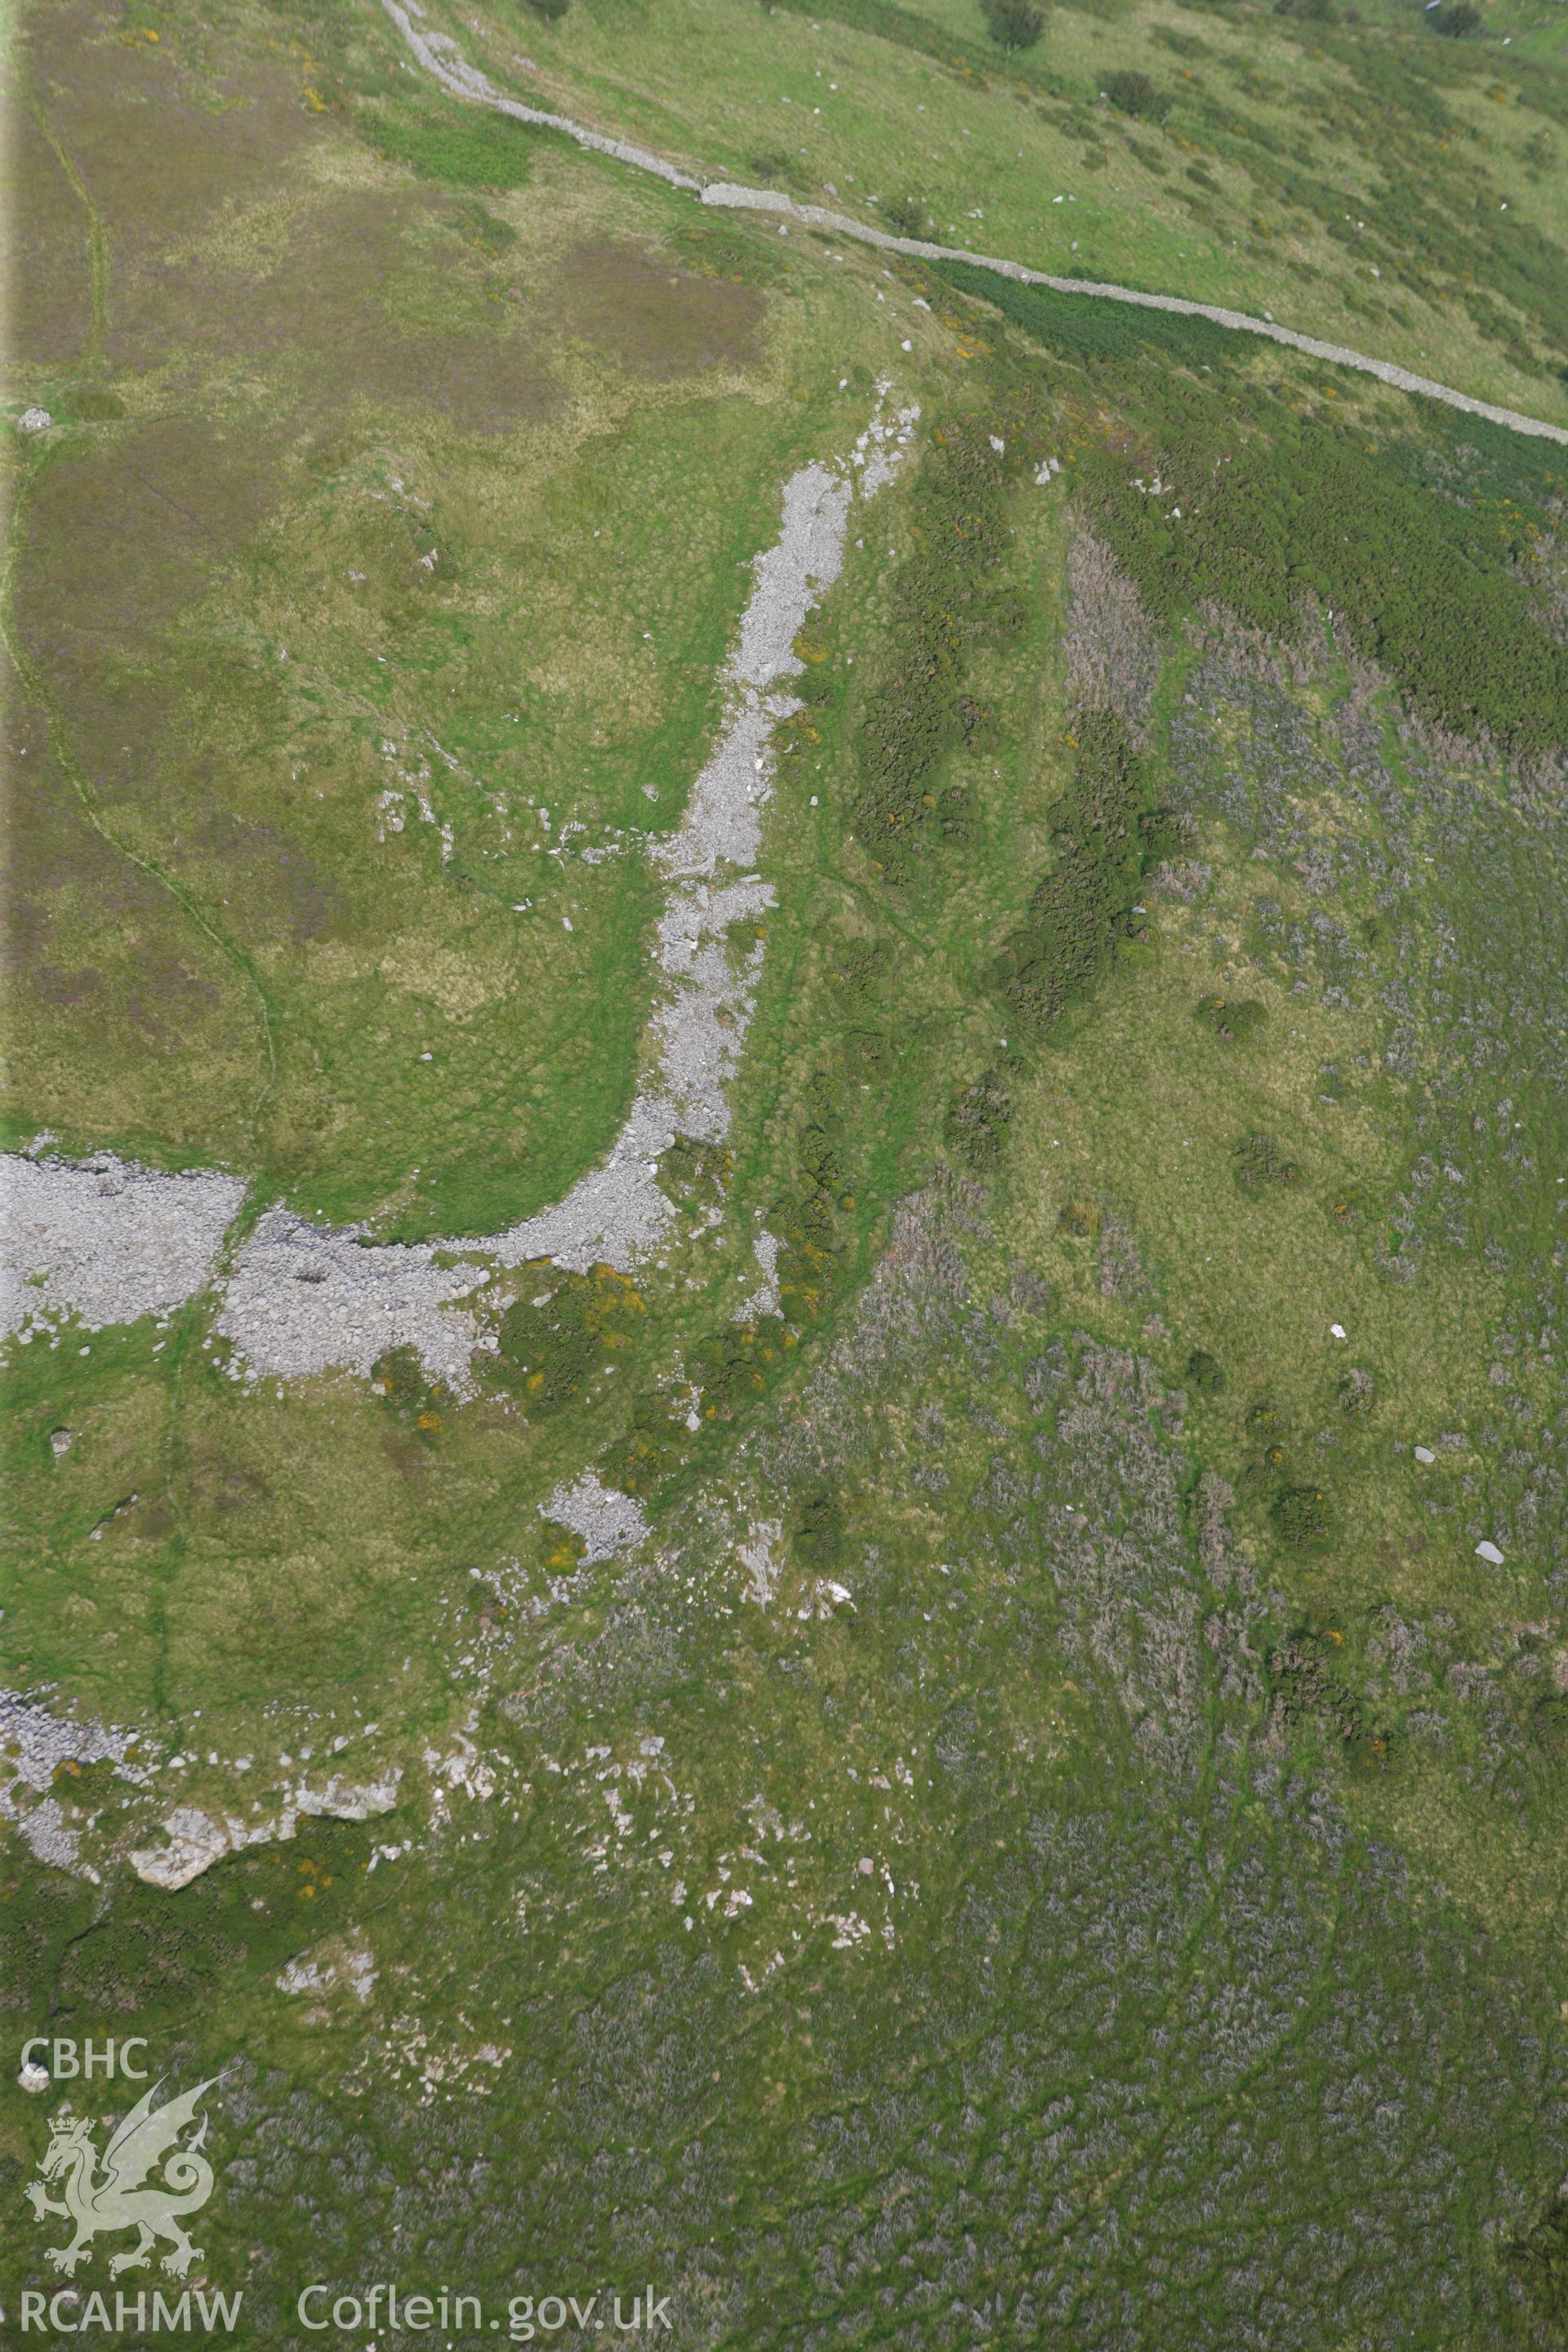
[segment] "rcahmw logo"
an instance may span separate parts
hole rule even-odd
[[[37,2221],[69,2223],[66,2240],[44,2248],[44,2260],[68,2278],[93,2259],[95,2239],[134,2231],[135,2242],[108,2258],[110,2278],[148,2266],[162,2245],[161,2269],[179,2282],[204,2258],[185,2223],[206,2204],[215,2185],[212,2167],[203,2153],[209,2123],[200,2105],[219,2078],[214,2077],[157,2105],[162,2082],[153,2084],[111,2128],[100,2154],[97,2122],[65,2102],[50,2117],[48,2145],[25,2193]],[[20,2296],[22,2330],[82,2333],[94,2329],[149,2333],[234,2327],[243,2297],[195,2289],[110,2294],[71,2287],[47,2294],[25,2290]],[[145,2051],[145,2042],[92,2044],[78,2044],[37,2037],[24,2048],[21,2080],[31,2089],[45,2072],[34,2053],[47,2050],[56,2080],[121,2074],[143,2081],[147,2069],[133,2062]]]

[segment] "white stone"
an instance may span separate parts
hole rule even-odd
[[[561,1484],[539,1508],[540,1517],[565,1526],[583,1538],[585,1545],[584,1563],[594,1564],[641,1541],[648,1532],[647,1521],[633,1497],[605,1486],[594,1470],[584,1470],[572,1486]]]
[[[91,1331],[178,1307],[204,1287],[214,1270],[224,1235],[245,1197],[243,1180],[210,1171],[170,1173],[136,1166],[107,1151],[79,1162],[13,1154],[0,1156],[0,1330],[16,1331],[69,1315]]]

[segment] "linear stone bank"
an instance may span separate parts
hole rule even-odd
[[[384,0],[384,5],[418,61],[448,93],[464,101],[486,106],[525,124],[557,131],[584,148],[639,169],[699,196],[705,205],[768,213],[891,253],[929,261],[961,261],[1016,281],[1064,293],[1205,320],[1226,329],[1265,338],[1320,360],[1370,374],[1394,388],[1439,402],[1522,434],[1568,446],[1568,429],[1479,399],[1394,364],[1225,307],[1032,269],[1009,259],[893,235],[825,208],[799,203],[779,191],[748,187],[724,180],[701,181],[652,152],[507,96],[466,59],[450,36],[419,29],[413,19],[425,16],[416,0]]]

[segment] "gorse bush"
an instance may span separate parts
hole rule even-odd
[[[1124,459],[1102,456],[1089,468],[1089,496],[1106,535],[1153,614],[1169,619],[1208,597],[1270,634],[1289,634],[1300,598],[1315,593],[1346,624],[1363,653],[1393,673],[1420,714],[1456,736],[1485,736],[1526,757],[1568,744],[1568,653],[1540,627],[1527,589],[1468,526],[1464,509],[1417,485],[1354,436],[1321,419],[1303,427],[1278,419],[1269,434],[1245,438],[1216,417],[1167,437],[1153,462],[1172,489],[1171,506],[1137,492]]]
[[[722,1147],[679,1133],[663,1155],[660,1166],[661,1180],[679,1195],[696,1193],[721,1200],[733,1174],[733,1154]]]
[[[846,1216],[856,1205],[846,1160],[847,1134],[843,1078],[819,1070],[807,1086],[805,1124],[795,1145],[794,1182],[768,1214],[768,1227],[780,1243],[777,1268],[778,1293],[784,1323],[795,1332],[818,1322],[843,1276],[847,1259]]]
[[[1063,356],[1092,363],[1125,362],[1139,377],[1146,374],[1151,351],[1173,365],[1194,369],[1205,366],[1228,373],[1236,369],[1239,356],[1237,336],[1207,320],[1152,311],[1026,285],[998,277],[968,261],[943,261],[930,265],[931,273],[1000,312],[1031,336]]]
[[[1331,1543],[1336,1528],[1333,1508],[1326,1491],[1319,1487],[1303,1486],[1286,1488],[1273,1506],[1269,1516],[1285,1543],[1297,1549],[1318,1550],[1325,1549]]]
[[[423,1443],[433,1444],[445,1423],[445,1409],[450,1402],[440,1384],[432,1382],[416,1350],[409,1345],[390,1350],[372,1365],[373,1393],[384,1398],[386,1410],[405,1426],[415,1428]]]
[[[512,1391],[531,1415],[547,1418],[584,1393],[610,1355],[631,1348],[647,1316],[643,1301],[629,1281],[611,1267],[599,1265],[588,1276],[568,1273],[551,1292],[516,1300],[500,1319],[498,1354],[487,1360],[490,1378]],[[553,1269],[541,1269],[543,1280],[555,1280]]]
[[[786,1339],[785,1325],[780,1316],[764,1316],[743,1324],[727,1326],[698,1345],[688,1357],[688,1374],[701,1392],[700,1415],[705,1420],[730,1421],[765,1387],[769,1374],[783,1364]]]
[[[613,1486],[637,1497],[652,1496],[683,1465],[689,1444],[689,1431],[671,1412],[668,1401],[659,1395],[642,1398],[634,1408],[626,1435],[607,1454],[605,1476]]]
[[[0,1876],[0,1903],[6,1904],[7,1991],[29,1969],[49,1986],[58,2015],[154,2015],[182,2020],[215,1998],[243,1971],[272,1973],[306,1941],[332,1931],[353,1914],[376,1833],[369,1825],[306,1820],[297,1841],[237,1853],[175,1894],[144,1885],[129,1875],[107,1911],[78,1880],[50,1878],[29,1885],[12,1868]]]

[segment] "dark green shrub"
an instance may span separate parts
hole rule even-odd
[[[606,1481],[620,1490],[639,1497],[650,1495],[682,1464],[690,1440],[683,1423],[673,1418],[663,1398],[642,1400],[635,1410],[629,1432],[606,1460]]]
[[[1479,32],[1482,24],[1482,11],[1469,0],[1443,0],[1443,5],[1431,16],[1432,29],[1438,34],[1452,38],[1468,38]]]
[[[1333,1539],[1335,1526],[1332,1506],[1326,1491],[1313,1485],[1289,1487],[1278,1497],[1269,1515],[1283,1541],[1296,1549],[1325,1550]]]
[[[1116,367],[1121,395],[1141,420],[1145,459],[1184,489],[1179,523],[1135,488],[1124,443],[1084,461],[1080,491],[1154,617],[1172,621],[1209,597],[1253,626],[1278,635],[1298,627],[1303,593],[1323,595],[1363,654],[1394,677],[1417,712],[1453,735],[1488,738],[1521,758],[1532,758],[1568,747],[1568,652],[1542,625],[1523,571],[1563,490],[1556,456],[1468,418],[1412,417],[1406,437],[1381,442],[1323,412],[1303,421],[1286,401],[1236,381],[1246,341],[1215,327],[1009,283],[963,264],[942,263],[934,272],[991,305],[1062,356],[1097,369]],[[1445,219],[1444,246],[1467,250],[1472,278],[1542,325],[1557,350],[1568,350],[1568,285],[1557,253],[1538,252],[1527,235],[1486,251],[1464,246],[1469,214]]]
[[[599,1363],[599,1348],[582,1323],[552,1303],[542,1309],[521,1301],[509,1310],[503,1321],[494,1377],[515,1391],[530,1412],[544,1417],[559,1410],[584,1391]]]
[[[936,814],[940,831],[944,841],[959,844],[973,840],[976,833],[973,794],[967,787],[955,785],[946,789],[938,796]]]
[[[858,1013],[868,1010],[876,1000],[890,962],[887,947],[879,941],[858,938],[843,942],[833,954],[831,968],[835,997],[842,1006]]]
[[[813,1120],[805,1129],[799,1144],[799,1162],[816,1188],[824,1193],[844,1195],[847,1179],[839,1154],[839,1131],[842,1121],[830,1111]]]
[[[1294,1188],[1301,1180],[1300,1165],[1286,1155],[1272,1137],[1258,1131],[1245,1137],[1233,1149],[1237,1183],[1244,1191],[1259,1195],[1274,1190]]]
[[[5,1918],[7,2003],[26,2000],[43,2017],[137,2015],[141,2031],[149,2012],[181,2022],[205,2011],[244,1969],[252,1979],[269,1975],[305,1943],[340,1927],[363,1893],[363,1873],[380,1826],[303,1818],[297,1839],[231,1854],[174,1895],[125,1876],[110,1903],[80,1904],[86,1889],[23,1860],[7,1862],[0,1876],[0,1898]]]
[[[823,1488],[803,1497],[791,1515],[790,1534],[793,1548],[805,1565],[824,1570],[837,1565],[842,1556],[845,1536],[844,1514],[838,1494]]]
[[[1207,1351],[1195,1349],[1188,1358],[1185,1375],[1192,1385],[1199,1393],[1211,1396],[1219,1393],[1226,1387],[1226,1374],[1218,1360]]]
[[[1057,858],[1031,898],[1026,920],[1010,940],[996,966],[997,980],[1015,1015],[1042,1032],[1048,1031],[1072,1004],[1089,993],[1121,942],[1142,930],[1131,913],[1150,856],[1143,823],[1148,795],[1146,773],[1117,712],[1094,707],[1078,713],[1070,737],[1076,754],[1071,785],[1050,810]]]
[[[410,1345],[390,1350],[372,1366],[373,1392],[383,1395],[387,1406],[405,1425],[416,1429],[424,1442],[432,1443],[445,1423],[443,1407],[447,1401],[440,1385],[430,1381],[417,1351]]]
[[[784,1320],[780,1316],[763,1316],[752,1322],[726,1327],[694,1348],[686,1363],[689,1376],[702,1393],[699,1410],[703,1421],[730,1421],[765,1387],[769,1374],[782,1364],[788,1341]]]
[[[897,236],[917,239],[923,234],[926,225],[925,210],[917,198],[911,196],[886,201],[879,207],[889,228]]]
[[[1228,374],[1237,365],[1237,337],[1207,320],[1138,310],[1047,289],[1020,285],[964,261],[931,264],[932,273],[994,309],[1044,343],[1088,364],[1123,362],[1143,372],[1151,351],[1174,364],[1194,369],[1203,366]],[[1140,161],[1166,160],[1151,142],[1140,142]]]
[[[517,232],[507,223],[497,218],[480,203],[470,199],[456,206],[455,218],[466,241],[496,259],[508,251],[517,243]]]
[[[998,1071],[989,1069],[954,1099],[948,1113],[945,1134],[949,1149],[978,1172],[994,1168],[1000,1157],[1012,1108],[1011,1097]]]
[[[839,1048],[845,1075],[851,1082],[864,1085],[872,1083],[888,1073],[891,1056],[890,1041],[886,1034],[878,1028],[847,1030],[840,1041]]]
[[[1104,76],[1100,94],[1121,112],[1131,117],[1156,121],[1163,121],[1169,109],[1169,100],[1147,75],[1137,69],[1116,69]]]
[[[611,1354],[631,1348],[647,1310],[629,1281],[608,1265],[599,1265],[587,1276],[569,1273],[550,1294],[519,1299],[506,1310],[500,1327],[498,1353],[487,1364],[490,1379],[510,1391],[532,1417],[549,1417],[584,1392]],[[539,1278],[554,1279],[552,1270]]]
[[[1543,2344],[1561,2345],[1568,2334],[1568,2202],[1554,2197],[1526,2234],[1502,2248],[1500,2258],[1503,2268],[1524,2286],[1537,2312]]]
[[[880,871],[892,880],[910,880],[933,834],[951,842],[966,838],[971,821],[966,804],[934,790],[938,768],[984,715],[963,691],[965,669],[979,638],[1016,634],[1027,615],[1020,599],[997,595],[987,583],[1008,542],[1004,478],[983,419],[940,423],[913,484],[914,551],[897,576],[890,666],[868,694],[857,732],[858,761],[853,807],[857,834]]]
[[[1540,1700],[1532,1712],[1531,1727],[1532,1737],[1542,1752],[1554,1763],[1568,1762],[1568,1696],[1554,1692]]]
[[[733,1155],[722,1147],[679,1134],[661,1158],[659,1172],[664,1188],[678,1197],[694,1192],[721,1198],[733,1174]]]
[[[1284,1728],[1311,1720],[1331,1736],[1349,1742],[1362,1735],[1363,1727],[1362,1710],[1335,1672],[1338,1635],[1303,1627],[1268,1655],[1268,1671],[1275,1692],[1275,1716]]]
[[[749,172],[759,184],[792,189],[797,195],[812,194],[816,188],[816,182],[801,164],[797,158],[777,149],[752,153],[748,160]]]
[[[1046,9],[1036,0],[982,0],[983,11],[991,37],[1001,47],[1009,51],[1026,50],[1037,45],[1046,27]]]
[[[586,1540],[580,1533],[560,1522],[542,1517],[534,1536],[534,1554],[539,1566],[544,1573],[552,1577],[571,1574],[578,1567],[586,1552]]]
[[[1150,810],[1140,819],[1140,829],[1145,858],[1148,865],[1182,858],[1189,854],[1194,846],[1196,829],[1189,814],[1161,806]]]
[[[1229,1001],[1218,996],[1206,996],[1195,1007],[1196,1017],[1217,1036],[1230,1042],[1245,1042],[1267,1019],[1267,1008],[1256,1000]]]

